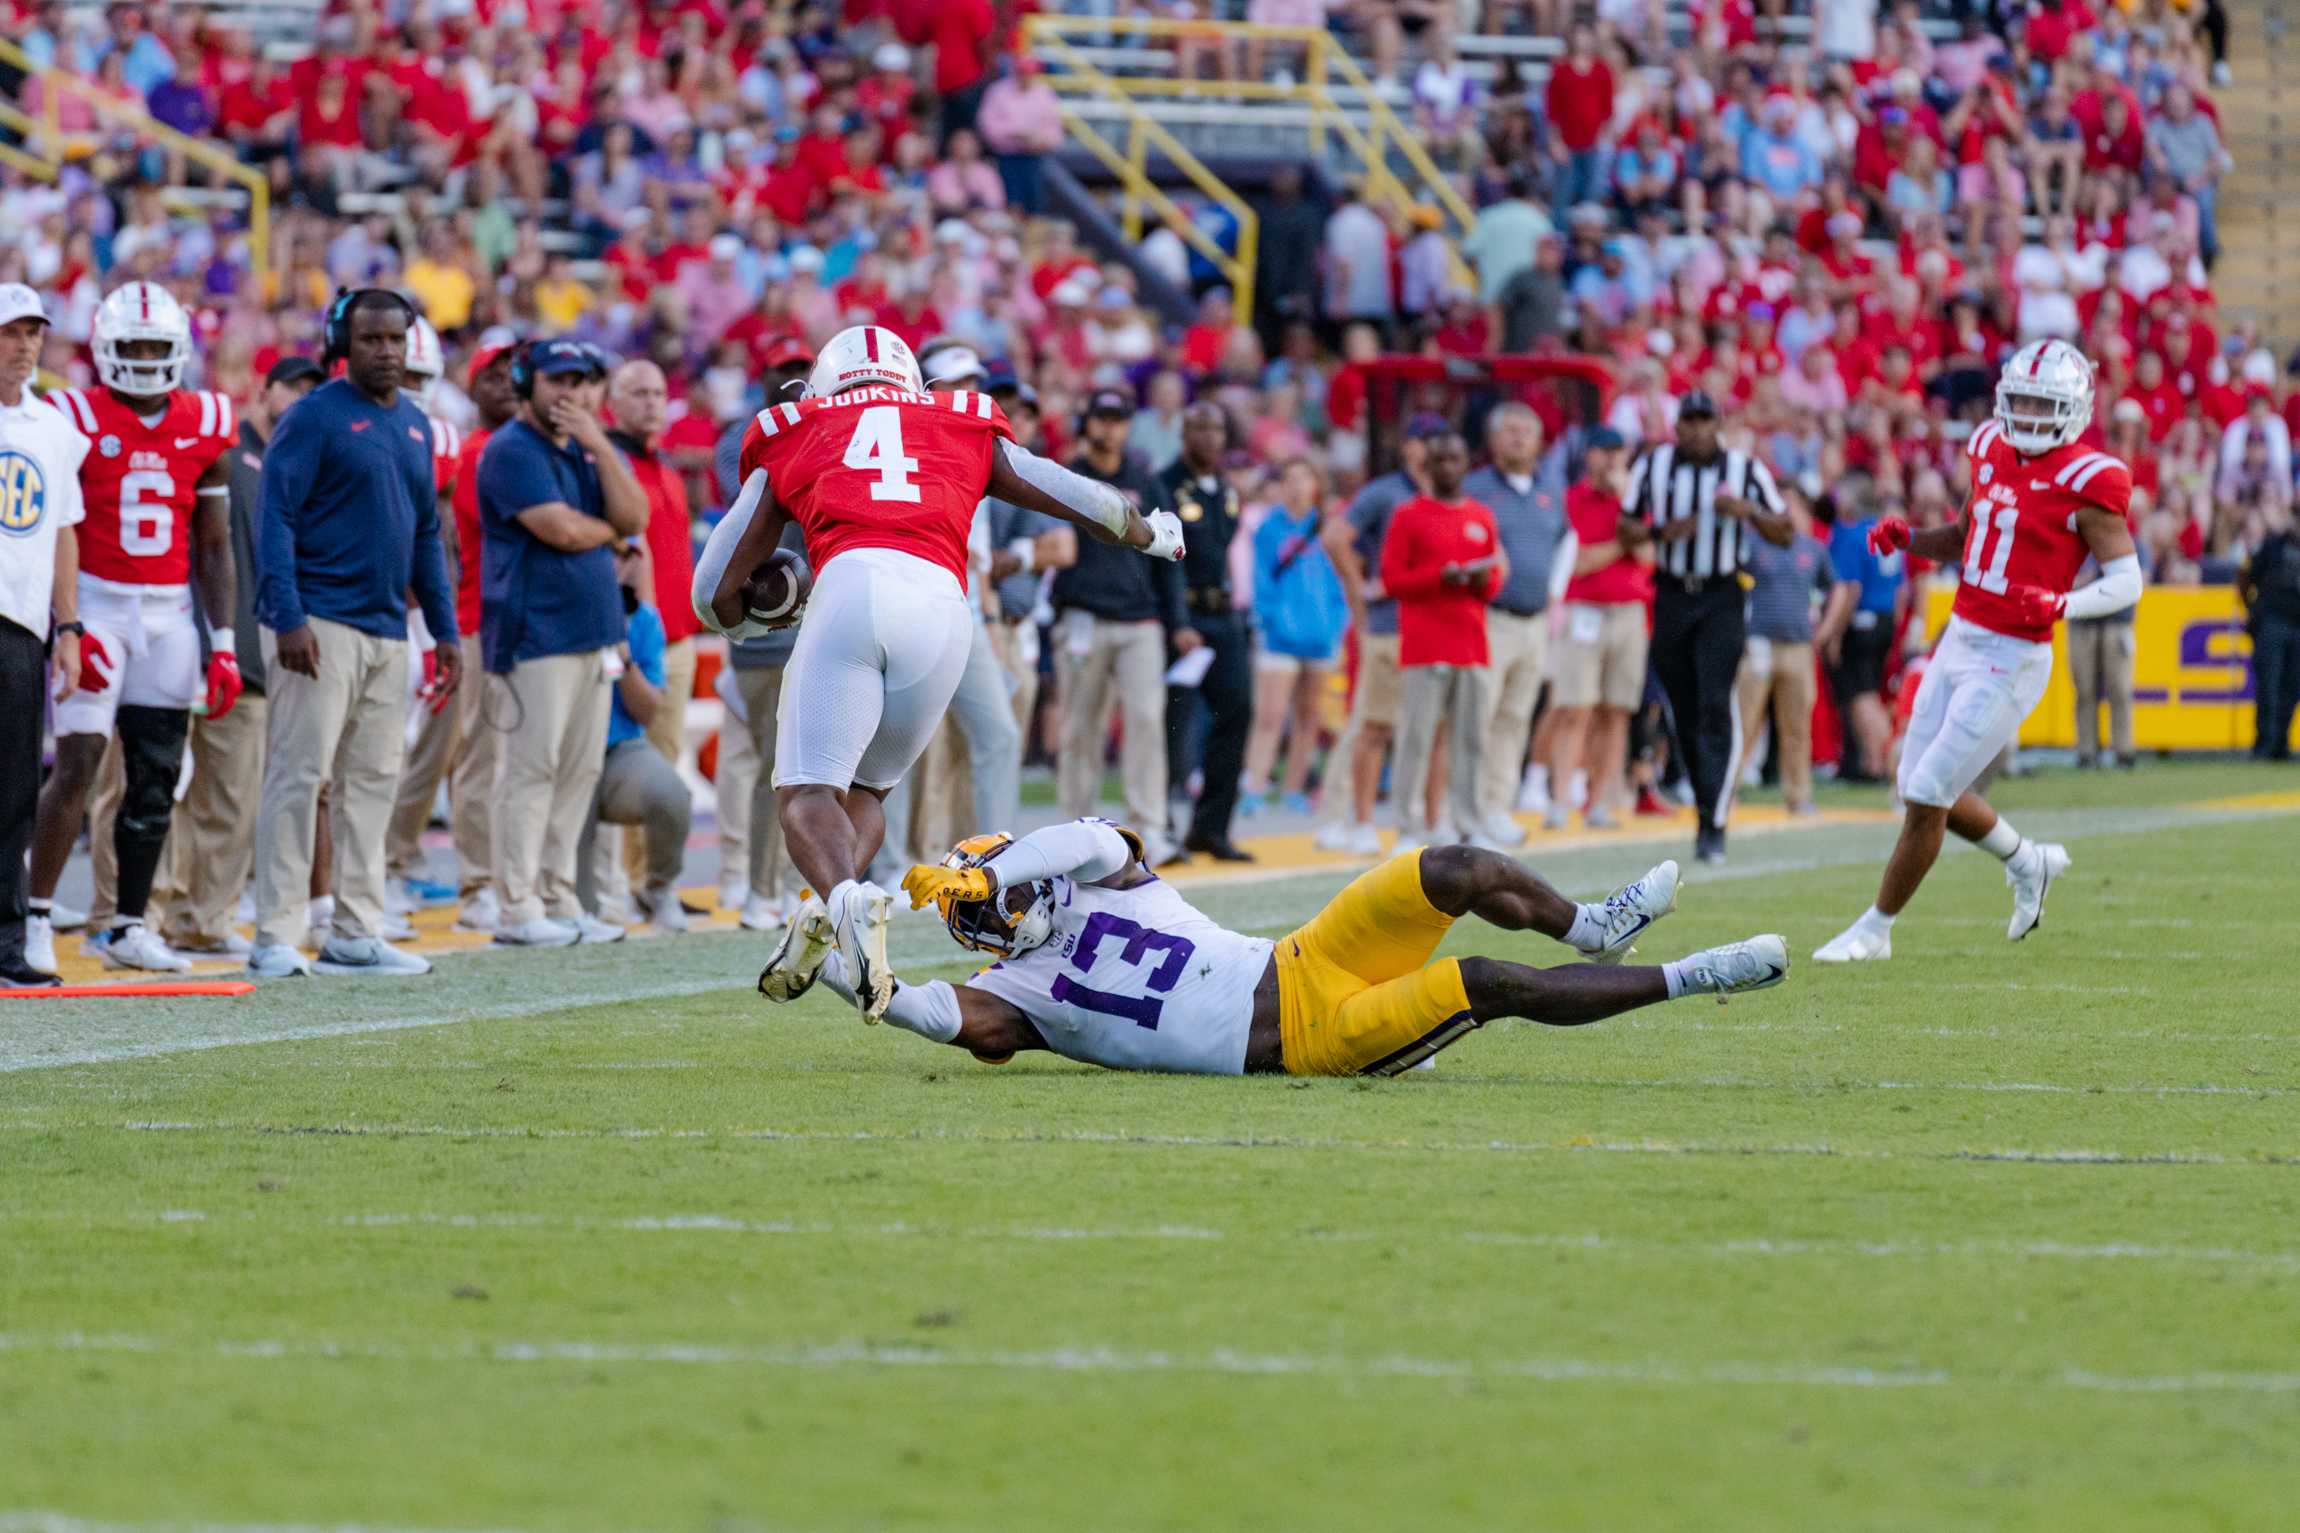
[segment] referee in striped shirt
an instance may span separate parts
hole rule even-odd
[[[1626,546],[1654,545],[1656,588],[1651,665],[1668,697],[1694,790],[1699,819],[1695,855],[1704,862],[1723,862],[1727,821],[1743,748],[1735,682],[1745,643],[1745,570],[1753,534],[1779,546],[1789,544],[1794,532],[1769,469],[1747,453],[1720,448],[1718,408],[1708,394],[1695,389],[1680,401],[1674,442],[1649,451],[1631,470],[1619,536]]]

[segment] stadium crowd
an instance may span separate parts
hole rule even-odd
[[[1233,856],[1232,818],[1322,804],[1324,844],[1367,848],[1385,774],[1409,834],[1519,842],[1513,808],[1593,822],[1662,803],[1670,727],[1646,675],[1647,566],[1611,536],[1632,460],[1671,438],[1696,391],[1783,486],[1798,535],[1761,584],[1743,700],[1774,709],[1773,760],[1793,809],[1809,807],[1812,755],[1847,779],[1886,772],[1891,707],[1926,572],[1867,552],[1866,526],[1893,512],[1930,526],[1963,505],[1962,436],[1989,411],[1997,365],[2020,341],[2066,337],[2099,368],[2093,441],[2132,461],[2144,560],[2152,583],[2236,582],[2252,604],[2266,751],[2281,747],[2300,674],[2300,560],[2290,531],[2300,371],[2213,302],[2223,150],[2211,94],[2229,43],[2218,0],[1970,4],[1938,39],[1921,4],[1813,0],[1807,30],[1745,0],[1699,0],[1679,41],[1657,0],[1471,5],[1249,0],[1245,20],[1331,26],[1364,52],[1477,208],[1459,279],[1438,211],[1278,172],[1262,195],[1253,325],[1239,325],[1212,269],[1163,230],[1140,253],[1201,301],[1190,324],[1168,324],[1124,261],[1097,260],[1045,206],[1044,165],[1063,140],[1057,97],[1013,37],[1022,7],[986,0],[765,4],[483,0],[456,8],[330,0],[307,54],[282,59],[203,7],[0,2],[9,37],[176,129],[228,143],[274,190],[268,271],[258,280],[243,217],[223,201],[174,195],[207,175],[64,97],[59,114],[84,147],[54,184],[0,170],[0,281],[29,283],[52,318],[40,385],[90,385],[89,331],[103,294],[138,279],[168,287],[193,317],[196,385],[232,396],[252,426],[295,359],[317,355],[330,298],[345,287],[401,291],[441,344],[425,405],[436,435],[497,433],[524,410],[506,379],[544,353],[646,507],[595,608],[624,620],[611,723],[533,740],[545,717],[490,709],[478,680],[543,658],[486,655],[466,522],[463,700],[421,716],[391,817],[389,931],[415,903],[452,892],[479,930],[549,922],[604,940],[626,879],[636,916],[683,925],[675,884],[691,811],[675,774],[700,676],[724,717],[700,758],[716,782],[724,903],[771,927],[792,901],[766,790],[784,637],[716,650],[687,607],[693,542],[725,503],[739,433],[844,324],[880,324],[925,353],[929,376],[992,393],[1028,443],[1153,499],[1183,504],[1197,553],[1173,581],[994,504],[981,519],[975,590],[1004,705],[960,709],[891,817],[890,859],[1015,816],[1021,766],[1055,766],[1062,807],[1085,813],[1115,757],[1126,811],[1165,854]],[[1375,418],[1381,355],[1595,357],[1615,380],[1602,420],[1580,420],[1540,385],[1511,400],[1409,390]],[[484,848],[495,773],[568,796],[559,751],[589,756],[580,835],[536,828],[513,918]],[[2086,755],[2129,760],[2131,638],[2106,619],[2077,670],[2125,731]],[[1470,24],[1564,35],[1540,89],[1505,56],[1490,81],[1465,68],[1456,39]],[[1463,575],[1470,551],[1387,534],[1466,494],[1488,508],[1502,561]],[[1206,85],[1285,62],[1210,31],[1175,54]],[[419,839],[443,782],[453,801],[460,884],[434,887]],[[459,513],[483,476],[471,445],[444,470]],[[197,947],[224,941],[211,913],[170,933]],[[623,858],[593,821],[640,828]]]

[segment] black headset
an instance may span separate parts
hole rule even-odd
[[[509,380],[516,396],[522,400],[531,400],[535,375],[531,353],[533,342],[520,340],[512,349],[509,365]]]
[[[419,317],[414,306],[404,295],[390,288],[339,288],[323,316],[323,367],[348,357],[350,315],[365,298],[376,297],[387,300],[402,310],[411,328]]]

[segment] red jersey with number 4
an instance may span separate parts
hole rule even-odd
[[[1005,413],[988,395],[973,391],[921,394],[875,384],[820,398],[768,406],[747,430],[740,459],[743,478],[764,467],[773,492],[805,531],[809,559],[818,574],[837,554],[856,548],[891,548],[945,568],[965,587],[967,538],[976,508],[987,492],[995,441],[1015,439]]]
[[[1970,512],[1962,570],[1952,612],[1992,632],[2035,642],[2050,642],[2053,625],[2029,623],[2011,590],[2027,585],[2066,595],[2089,552],[2077,525],[2080,509],[2097,506],[2125,519],[2132,489],[2129,466],[2111,455],[2072,443],[2033,457],[2023,457],[2005,439],[2001,425],[1992,418],[1973,432],[1966,449],[1972,472]]]
[[[149,426],[107,389],[64,389],[45,395],[93,444],[79,472],[86,513],[78,538],[80,570],[89,575],[119,584],[163,586],[189,584],[192,517],[199,480],[235,443],[238,423],[229,397],[215,392],[178,390],[170,395],[157,423]]]

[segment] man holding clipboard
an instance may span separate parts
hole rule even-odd
[[[1404,502],[1392,515],[1383,547],[1380,574],[1384,590],[1397,601],[1400,644],[1401,700],[1395,795],[1402,831],[1393,853],[1431,843],[1437,829],[1428,824],[1424,787],[1441,723],[1449,726],[1450,758],[1447,798],[1454,835],[1471,840],[1482,834],[1478,800],[1479,761],[1490,676],[1486,608],[1508,577],[1495,519],[1487,506],[1461,493],[1469,465],[1467,447],[1459,432],[1448,432],[1429,441],[1425,468],[1431,493]]]

